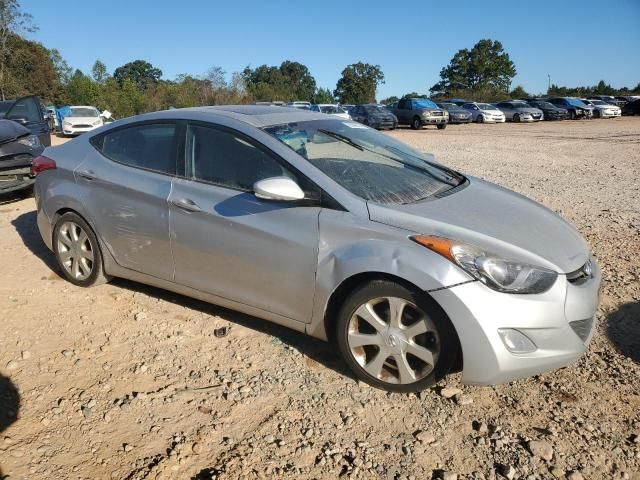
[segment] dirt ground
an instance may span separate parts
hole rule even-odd
[[[578,228],[591,245],[605,276],[597,331],[587,355],[566,369],[496,387],[462,387],[458,374],[420,395],[387,394],[354,381],[329,345],[251,317],[121,279],[92,289],[80,289],[59,278],[53,257],[37,234],[33,198],[0,197],[0,474],[12,479],[73,479],[246,478],[333,479],[339,477],[397,479],[640,479],[640,117],[555,123],[449,126],[446,130],[398,131],[389,134],[428,152],[447,165],[516,190],[553,209]],[[220,338],[213,332],[227,326],[229,335]],[[463,391],[451,399],[445,387]]]

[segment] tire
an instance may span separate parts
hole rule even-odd
[[[53,231],[53,250],[60,269],[67,280],[77,286],[88,287],[108,282],[110,278],[104,273],[102,253],[96,235],[84,219],[74,212],[67,212],[58,218]]]
[[[422,122],[418,116],[417,116],[412,119],[411,126],[412,129],[417,130],[421,129],[423,125],[422,126]]]
[[[575,110],[569,110],[569,119],[571,120],[575,120],[577,118]]]
[[[514,114],[513,117],[513,122],[519,123],[521,121],[520,116],[519,114]]]
[[[600,118],[601,116],[600,111],[596,109],[595,109],[593,113],[593,118]]]
[[[344,361],[358,378],[374,387],[393,392],[417,392],[432,386],[449,372],[458,356],[459,348],[456,332],[446,315],[433,299],[423,292],[408,289],[398,283],[382,280],[377,280],[365,284],[349,295],[341,307],[336,325],[335,338]],[[390,312],[400,310],[399,322],[392,322]]]
[[[437,124],[437,129],[442,130],[446,128],[447,126],[447,124],[443,123],[439,124]]]
[[[476,119],[476,123],[484,123],[485,119],[484,120],[484,115],[480,114],[481,115],[478,115]]]

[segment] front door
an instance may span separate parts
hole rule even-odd
[[[302,322],[310,321],[313,300],[318,253],[318,227],[320,207],[256,199],[252,192],[254,183],[261,179],[279,176],[289,176],[304,185],[281,160],[237,132],[208,124],[192,124],[187,127],[186,156],[186,178],[174,180],[169,200],[170,216],[170,230],[175,266],[175,281],[198,290]]]
[[[45,112],[42,111],[38,97],[34,96],[29,96],[17,99],[14,104],[7,112],[5,118],[22,124],[34,134],[38,136],[41,143],[46,147],[51,145],[49,121],[45,118]]]

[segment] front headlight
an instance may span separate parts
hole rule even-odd
[[[98,126],[102,125],[102,121],[101,120],[97,120],[92,123],[93,126]]]
[[[18,143],[31,148],[35,148],[41,145],[41,144],[38,137],[34,135],[30,135],[32,136],[25,137],[18,140]]]
[[[63,125],[69,127],[72,125],[71,123],[67,121],[63,121]]]
[[[429,117],[431,116],[431,112],[429,111],[424,111],[423,113],[422,111],[422,116],[425,117]]]
[[[557,277],[557,273],[548,269],[513,260],[506,259],[476,247],[441,237],[419,235],[410,238],[415,242],[443,256],[459,266],[473,277],[494,290],[505,293],[533,294],[542,293],[550,289]]]

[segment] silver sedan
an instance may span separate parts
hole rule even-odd
[[[52,249],[68,282],[86,288],[119,276],[231,308],[337,343],[338,350],[356,376],[372,385],[392,391],[418,391],[434,384],[454,368],[461,367],[464,383],[495,384],[569,365],[584,353],[592,335],[601,275],[583,238],[556,214],[516,193],[440,165],[431,157],[361,124],[318,113],[271,106],[226,106],[164,111],[121,120],[47,151],[33,162],[38,226],[44,242]]]

